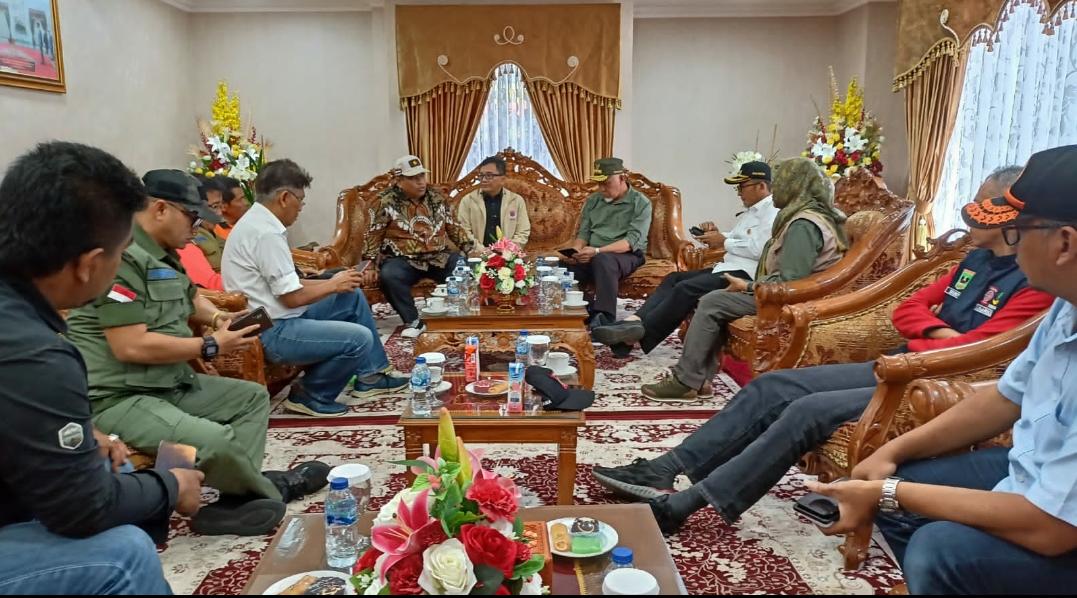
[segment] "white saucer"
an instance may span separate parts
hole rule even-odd
[[[576,308],[586,307],[589,304],[585,301],[578,303],[563,302],[563,307]]]
[[[278,595],[305,576],[308,575],[315,577],[333,577],[343,579],[348,581],[345,587],[347,595],[356,595],[355,587],[350,583],[351,575],[336,571],[324,570],[322,571],[313,571],[294,575],[281,580],[268,587],[262,595]]]
[[[599,531],[603,540],[603,544],[602,548],[599,552],[591,554],[580,554],[569,551],[559,551],[553,547],[552,536],[552,526],[557,523],[564,523],[570,530],[575,517],[566,517],[547,522],[547,527],[550,538],[550,549],[552,554],[572,558],[586,558],[598,556],[604,554],[617,546],[619,539],[617,531],[611,526],[603,522],[599,521]]]
[[[574,375],[578,373],[578,369],[572,366],[568,366],[565,370],[559,371],[554,371],[553,374],[559,377],[566,377]]]
[[[426,315],[435,316],[439,316],[446,315],[448,311],[448,307],[444,307],[437,309],[427,306],[422,309],[422,313]]]
[[[451,382],[444,380],[432,391],[436,394],[440,394],[450,390],[453,386]]]

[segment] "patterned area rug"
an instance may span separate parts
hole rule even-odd
[[[840,539],[828,538],[792,513],[792,501],[803,493],[805,476],[793,467],[776,487],[735,525],[727,525],[708,507],[692,517],[682,532],[668,538],[671,552],[690,594],[884,594],[901,580],[900,571],[876,544],[869,559],[857,573],[841,571]],[[676,445],[730,398],[738,387],[725,376],[715,377],[715,399],[679,404],[651,402],[639,394],[639,385],[650,381],[667,370],[679,354],[680,342],[674,338],[642,360],[638,352],[623,361],[598,348],[597,407],[588,411],[588,426],[581,431],[575,492],[577,504],[611,503],[617,500],[595,483],[589,472],[594,465],[622,465],[639,456],[653,457]],[[281,469],[314,458],[334,465],[345,462],[364,462],[374,467],[372,508],[379,507],[405,485],[402,469],[387,463],[402,458],[402,435],[394,424],[404,397],[392,397],[352,406],[352,417],[330,421],[301,418],[275,411],[266,448],[265,469]],[[204,537],[191,534],[186,520],[175,517],[168,542],[160,548],[166,575],[176,593],[240,594],[272,538]],[[525,506],[556,503],[556,447],[487,445],[487,466],[514,478],[523,489]],[[390,356],[397,368],[405,371],[411,359],[410,342],[389,330],[392,319],[378,306]],[[289,506],[290,512],[319,512],[323,493]]]

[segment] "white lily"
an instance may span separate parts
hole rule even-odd
[[[828,157],[832,159],[836,153],[836,148],[832,145],[818,140],[811,148],[811,152],[814,157],[823,158]]]
[[[845,149],[847,154],[858,151],[862,151],[867,146],[867,140],[860,135],[858,130],[851,128],[846,128],[845,131],[844,141]]]

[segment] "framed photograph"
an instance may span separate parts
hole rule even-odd
[[[58,5],[58,0],[0,0],[0,84],[62,93],[66,92],[63,64]]]

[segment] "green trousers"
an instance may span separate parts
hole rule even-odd
[[[109,406],[94,415],[94,424],[104,433],[118,435],[128,446],[147,454],[155,455],[162,440],[193,446],[197,449],[197,468],[205,473],[205,485],[218,489],[223,494],[245,496],[252,495],[280,500],[281,494],[269,479],[261,474],[270,407],[270,398],[266,389],[255,383],[222,377],[198,375],[199,389],[171,390],[158,394],[138,394],[101,401]]]

